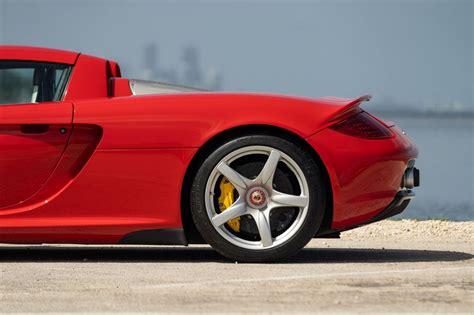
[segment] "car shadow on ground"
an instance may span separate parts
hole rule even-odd
[[[206,247],[100,247],[86,246],[82,247],[46,246],[0,246],[0,264],[4,262],[99,262],[114,262],[118,263],[131,262],[183,263],[214,262],[228,263],[232,261],[226,259],[210,248]],[[389,263],[412,262],[439,262],[468,260],[474,258],[471,254],[462,252],[435,250],[383,249],[325,248],[307,248],[302,250],[296,255],[280,263]]]

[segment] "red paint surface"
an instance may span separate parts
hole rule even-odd
[[[109,80],[109,86],[110,92],[109,96],[113,97],[132,96],[132,92],[130,88],[129,80],[126,78],[111,77]]]
[[[52,49],[36,47],[14,46],[0,46],[0,60],[11,60],[34,61],[49,62],[56,63],[60,63],[70,65],[74,64],[79,53],[61,50]]]
[[[331,181],[333,196],[333,229],[356,225],[366,221],[388,206],[400,188],[401,179],[408,161],[418,156],[418,151],[412,142],[395,128],[391,128],[395,135],[392,139],[371,140],[348,136],[330,129],[326,129],[307,140],[319,154],[328,171]]]
[[[17,57],[22,60],[75,63],[64,102],[0,106],[0,238],[0,242],[23,243],[116,243],[126,234],[138,230],[182,227],[180,198],[184,177],[189,164],[199,148],[215,136],[229,129],[251,125],[267,125],[282,128],[306,140],[321,158],[329,173],[333,195],[333,228],[341,228],[363,222],[379,212],[391,202],[398,190],[407,161],[417,156],[416,147],[393,126],[394,138],[379,140],[368,140],[341,134],[327,127],[360,110],[357,105],[366,98],[351,100],[332,98],[311,99],[272,95],[217,93],[176,94],[148,96],[130,96],[125,79],[109,79],[120,75],[120,68],[111,61],[86,55],[57,51],[0,47],[0,60]],[[47,133],[27,136],[21,134],[21,124],[49,124]],[[68,127],[68,134],[61,135],[58,128]]]
[[[14,106],[0,106],[0,208],[21,203],[41,189],[58,163],[66,146],[72,126],[72,104],[64,102],[60,104],[42,104]],[[60,131],[62,127],[67,131],[64,135]]]

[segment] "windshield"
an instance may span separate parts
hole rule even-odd
[[[72,66],[60,64],[24,61],[0,61],[0,105],[8,104],[35,103],[55,101],[61,101],[68,81]]]

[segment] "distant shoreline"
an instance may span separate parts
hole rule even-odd
[[[413,118],[449,118],[464,119],[468,120],[470,119],[474,119],[474,112],[440,112],[422,111],[424,112],[418,111],[407,111],[402,109],[394,111],[387,111],[385,110],[379,111],[371,109],[372,110],[368,110],[375,115],[380,116],[400,117]]]
[[[432,221],[436,221],[451,222],[455,223],[468,222],[474,222],[474,219],[463,219],[457,220],[459,219],[453,219],[446,217],[441,217],[443,216],[437,217],[436,216],[424,218],[408,217],[400,217],[394,216],[396,217],[391,217],[386,219],[386,220],[398,222],[401,221],[413,221],[417,222]]]

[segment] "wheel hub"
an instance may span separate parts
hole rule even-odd
[[[247,193],[247,198],[246,196],[247,203],[250,207],[258,209],[261,209],[267,205],[268,201],[268,197],[269,195],[265,188],[261,187],[254,187],[250,189],[249,189]]]

